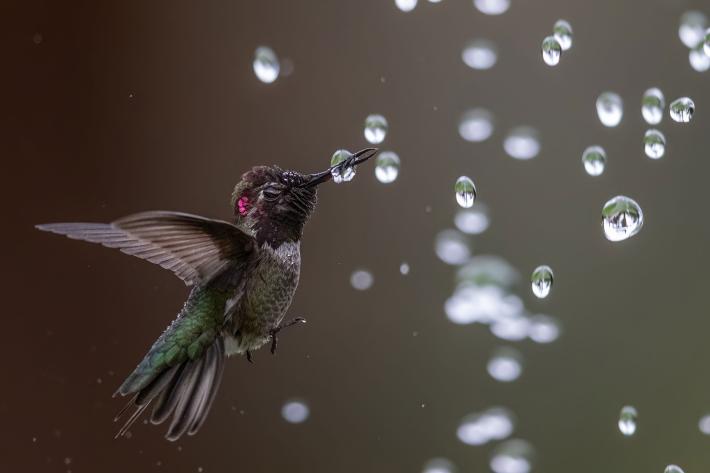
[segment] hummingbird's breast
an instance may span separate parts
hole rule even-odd
[[[280,324],[290,305],[298,284],[300,271],[300,242],[285,242],[275,249],[268,244],[262,246],[259,253],[259,259],[249,273],[244,292],[233,318],[233,338],[232,351],[239,353],[257,349],[269,340],[271,330]]]

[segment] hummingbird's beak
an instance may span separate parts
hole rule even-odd
[[[366,148],[355,153],[348,159],[319,173],[308,175],[307,179],[301,187],[313,187],[329,180],[332,178],[332,171],[337,168],[343,169],[356,166],[366,161],[372,157],[378,152],[378,148]]]

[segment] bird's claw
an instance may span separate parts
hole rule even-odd
[[[295,317],[295,318],[272,329],[270,333],[271,341],[271,348],[270,350],[272,354],[275,354],[278,344],[278,339],[277,334],[282,330],[296,324],[301,323],[306,323],[306,319],[302,317]]]

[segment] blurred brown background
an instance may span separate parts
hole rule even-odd
[[[660,0],[516,1],[502,17],[483,16],[468,0],[421,1],[413,12],[404,14],[390,1],[7,1],[0,2],[2,210],[5,215],[2,330],[1,469],[8,472],[242,471],[257,472],[361,472],[418,471],[431,456],[447,456],[463,471],[487,471],[491,446],[469,447],[456,440],[456,428],[463,415],[497,404],[511,408],[518,420],[515,435],[535,445],[535,472],[659,471],[676,462],[692,473],[710,469],[710,439],[698,432],[697,421],[710,407],[707,220],[710,76],[693,71],[677,35],[678,17],[689,8],[710,10],[709,2]],[[181,306],[187,292],[179,280],[159,268],[111,250],[34,231],[33,224],[56,221],[106,221],[141,210],[166,209],[229,219],[228,195],[241,174],[254,164],[271,163],[308,172],[323,169],[334,149],[365,147],[361,124],[368,113],[383,113],[391,130],[382,148],[396,150],[403,161],[399,179],[391,185],[378,184],[369,165],[348,185],[322,187],[318,211],[305,230],[301,284],[290,314],[308,317],[309,325],[284,333],[277,356],[259,350],[253,364],[232,358],[210,417],[199,436],[173,444],[162,440],[163,429],[137,425],[131,439],[115,441],[112,417],[124,403],[110,396]],[[454,224],[453,180],[462,173],[473,176],[492,216],[492,227],[474,242],[474,253],[502,254],[526,276],[537,263],[555,268],[555,289],[547,301],[534,301],[526,284],[519,291],[531,311],[554,314],[562,321],[563,336],[552,345],[516,344],[525,355],[525,374],[510,386],[493,381],[485,372],[486,359],[499,343],[483,325],[457,326],[446,320],[442,305],[453,289],[453,271],[432,252],[435,233]],[[650,86],[661,87],[668,101],[686,94],[695,100],[698,112],[688,126],[664,120],[660,127],[669,141],[666,157],[656,162],[643,157],[640,96]],[[617,245],[604,240],[599,224],[601,205],[621,192],[637,199],[647,215],[641,234]],[[500,144],[508,129],[523,123],[537,127],[542,139],[542,154],[527,163],[506,157]],[[542,64],[538,46],[559,16],[572,22],[575,44],[555,69]],[[497,117],[494,137],[483,143],[465,143],[456,132],[460,113],[473,106],[487,107]],[[252,72],[253,50],[264,43],[295,64],[292,74],[266,86]],[[498,44],[499,63],[490,71],[472,71],[459,58],[466,40],[485,36]],[[605,129],[596,118],[594,99],[609,88],[625,98],[625,118],[617,129]],[[605,174],[593,180],[583,172],[580,152],[590,144],[604,145],[610,158]],[[312,415],[303,425],[286,424],[279,414],[283,402],[293,396],[308,400]],[[638,434],[624,439],[615,427],[620,406],[629,403],[640,409]],[[350,273],[361,266],[372,271],[376,280],[370,291],[356,292],[349,284]],[[397,269],[403,260],[413,268],[406,278]]]

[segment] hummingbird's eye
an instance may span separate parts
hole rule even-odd
[[[281,194],[279,190],[272,187],[267,187],[262,190],[262,196],[268,201],[273,201],[277,199]]]

